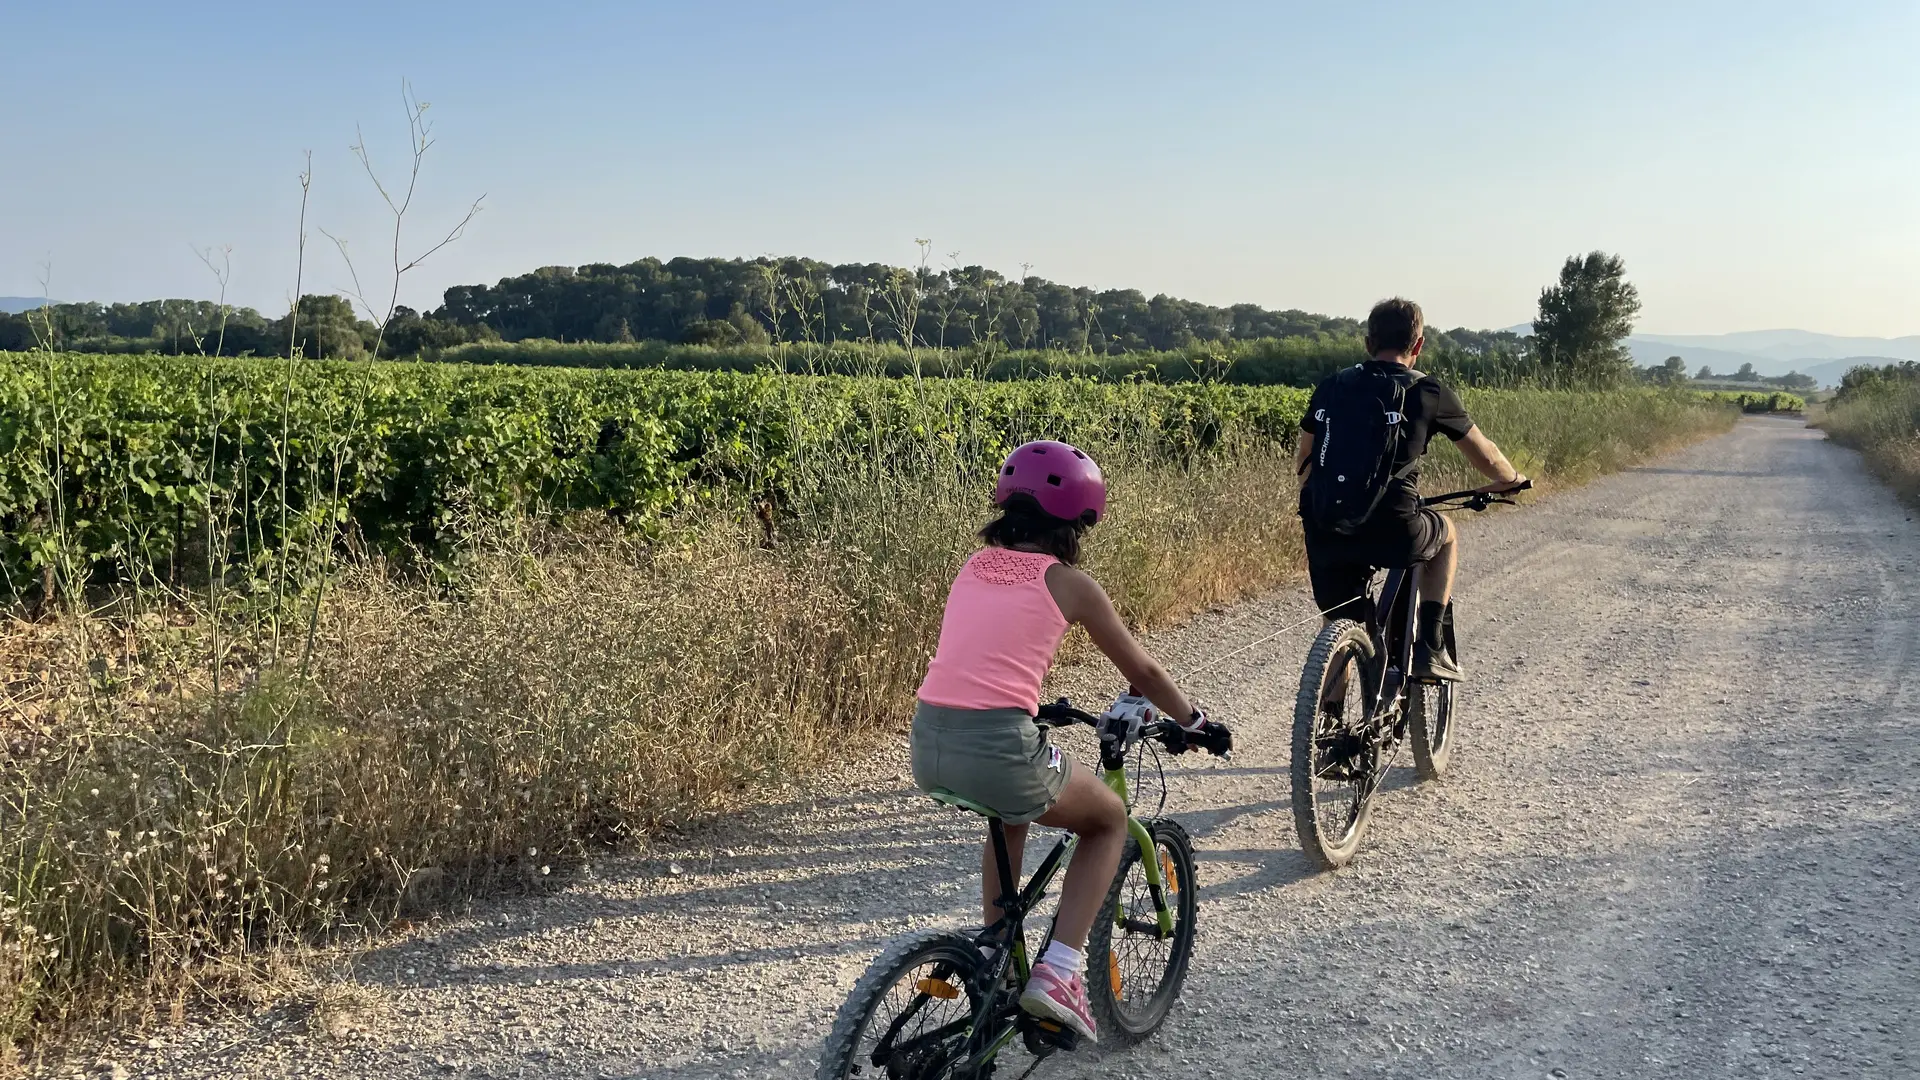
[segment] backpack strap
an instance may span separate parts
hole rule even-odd
[[[1411,371],[1411,377],[1404,380],[1397,375],[1391,376],[1397,387],[1393,426],[1399,437],[1405,440],[1406,436],[1402,428],[1406,419],[1404,413],[1406,398],[1413,386],[1426,377],[1426,372]],[[1394,480],[1403,479],[1419,462],[1421,454],[1415,454],[1409,460],[1407,464],[1393,471],[1391,475]]]

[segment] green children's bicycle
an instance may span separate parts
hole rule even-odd
[[[1057,1050],[1074,1049],[1079,1037],[1071,1030],[1024,1012],[1019,1003],[1035,956],[1026,939],[1026,920],[1071,858],[1078,839],[1069,833],[1058,841],[1016,895],[1003,823],[991,810],[948,792],[930,793],[939,802],[986,816],[1002,888],[1000,920],[976,933],[925,930],[896,941],[871,964],[835,1017],[817,1075],[822,1080],[870,1077],[891,1080],[983,1080],[994,1075],[998,1057],[1017,1037],[1036,1059],[1028,1072]],[[1176,754],[1200,743],[1173,721],[1087,714],[1064,700],[1039,708],[1035,721],[1045,728],[1085,723],[1099,732],[1103,779],[1127,804],[1129,842],[1088,940],[1088,998],[1103,1037],[1127,1046],[1149,1037],[1166,1018],[1183,985],[1194,943],[1197,896],[1192,842],[1180,824],[1166,818],[1136,819],[1128,776],[1129,758],[1140,761],[1145,742],[1155,741]],[[1230,741],[1203,747],[1225,757]]]

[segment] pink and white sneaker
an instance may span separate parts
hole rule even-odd
[[[1083,978],[1079,974],[1067,975],[1043,962],[1035,965],[1020,1000],[1022,1009],[1032,1015],[1057,1022],[1071,1029],[1090,1043],[1097,1043],[1097,1037]]]

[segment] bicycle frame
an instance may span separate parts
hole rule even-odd
[[[1368,630],[1377,645],[1377,678],[1367,697],[1368,719],[1395,715],[1405,707],[1405,696],[1411,670],[1413,646],[1417,636],[1416,622],[1420,598],[1417,579],[1420,563],[1410,568],[1388,570],[1378,601],[1369,613]],[[1397,627],[1398,633],[1389,633]]]
[[[994,1058],[1020,1030],[1016,1022],[1021,1014],[1016,994],[1006,990],[1005,972],[1010,963],[1016,975],[1014,987],[1023,989],[1032,972],[1024,935],[1024,918],[1037,906],[1055,877],[1065,869],[1078,845],[1078,837],[1069,833],[1057,841],[1023,887],[1016,892],[1004,824],[998,817],[987,822],[1002,891],[997,903],[1002,916],[976,938],[977,944],[993,948],[993,956],[978,972],[982,1005],[973,1017],[967,1056],[968,1068],[976,1069]],[[1168,902],[1159,858],[1151,856],[1157,849],[1146,826],[1128,812],[1127,829],[1142,853],[1141,863],[1156,909],[1158,934],[1164,938],[1173,932],[1173,912]],[[1131,800],[1124,758],[1102,758],[1102,781],[1130,807]]]

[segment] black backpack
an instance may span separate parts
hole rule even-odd
[[[1389,374],[1357,364],[1336,374],[1321,387],[1315,407],[1319,430],[1314,440],[1312,468],[1305,484],[1304,508],[1308,523],[1320,530],[1342,535],[1353,533],[1373,514],[1392,485],[1404,472],[1393,467],[1406,437],[1405,404],[1408,390],[1423,374],[1409,369]]]

